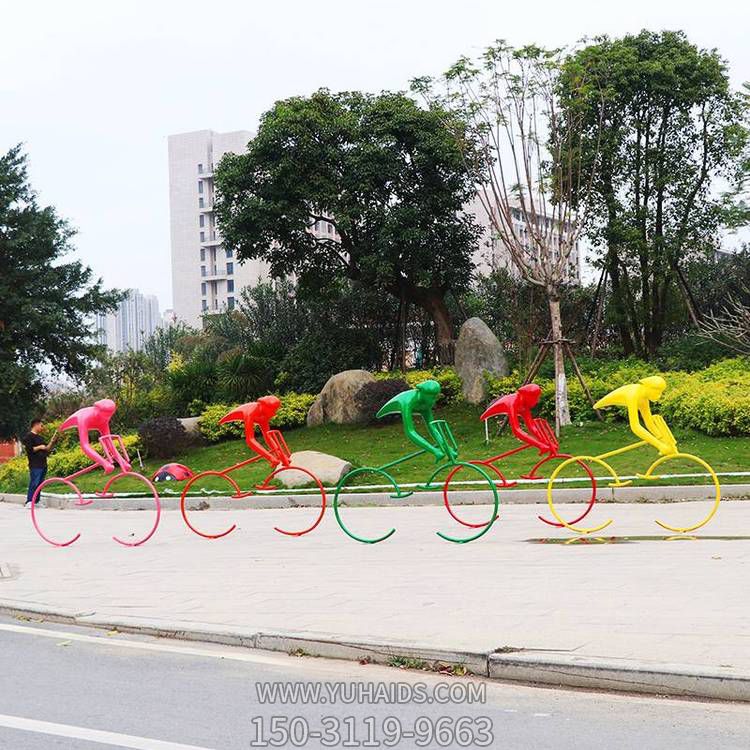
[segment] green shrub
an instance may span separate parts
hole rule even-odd
[[[280,396],[282,404],[275,416],[271,421],[271,426],[278,429],[291,429],[305,426],[308,412],[316,398],[316,395],[307,393],[290,393]]]
[[[233,408],[230,404],[212,404],[205,409],[201,415],[198,422],[198,429],[200,434],[209,442],[213,443],[225,440],[240,438],[243,434],[243,426],[241,422],[232,422],[225,424],[219,424],[219,420]]]

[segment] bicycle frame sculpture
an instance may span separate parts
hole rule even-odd
[[[537,449],[541,457],[526,474],[521,474],[520,478],[533,480],[543,478],[538,472],[547,462],[572,458],[571,454],[559,452],[559,443],[551,427],[545,419],[533,417],[532,410],[538,403],[542,391],[538,385],[531,383],[522,386],[515,393],[507,394],[493,401],[480,417],[482,421],[499,416],[506,416],[514,436],[523,444],[517,447],[488,458],[468,462],[474,465],[482,466],[494,473],[500,480],[499,487],[506,488],[515,486],[517,482],[508,480],[496,464],[506,458],[530,449]],[[596,500],[596,481],[589,467],[584,462],[578,462],[587,475],[591,485],[589,500],[582,514],[569,523],[576,524],[588,515]],[[461,524],[470,528],[478,528],[484,525],[467,522],[460,518],[449,505],[447,493],[444,493],[444,504],[452,518]],[[559,527],[564,524],[549,520],[540,515],[537,517],[546,524]],[[453,469],[449,475],[450,480],[462,470],[460,466]]]
[[[488,531],[497,515],[499,502],[497,489],[490,475],[483,467],[458,460],[459,449],[448,422],[434,418],[432,410],[441,392],[440,384],[432,379],[421,383],[415,388],[398,394],[386,403],[377,413],[378,418],[395,414],[401,415],[405,436],[420,449],[379,466],[356,468],[344,475],[337,484],[333,504],[335,517],[342,530],[352,539],[362,543],[373,544],[384,541],[395,533],[395,527],[377,537],[368,538],[354,533],[344,524],[340,510],[340,496],[347,483],[357,476],[370,473],[382,476],[393,489],[392,499],[403,499],[414,493],[402,489],[389,470],[396,466],[407,463],[425,454],[434,456],[438,465],[424,484],[419,485],[418,489],[436,489],[442,485],[433,483],[440,474],[447,471],[449,476],[442,484],[445,501],[448,506],[447,493],[456,469],[463,468],[479,475],[492,495],[494,505],[491,519],[475,534],[466,538],[455,538],[438,531],[438,536],[450,542],[465,543],[478,539]],[[422,416],[429,439],[422,436],[415,427],[414,415]]]
[[[253,491],[242,492],[236,480],[229,475],[242,468],[262,460],[266,460],[272,469],[260,484],[256,485],[255,489],[262,490],[273,489],[271,482],[284,471],[295,471],[307,475],[316,486],[320,494],[321,502],[319,513],[312,525],[300,531],[288,531],[274,526],[277,532],[289,536],[302,536],[314,530],[322,520],[326,509],[326,493],[320,480],[310,471],[302,467],[290,464],[291,454],[282,434],[279,430],[271,429],[269,423],[281,405],[281,401],[276,396],[264,396],[253,402],[243,404],[222,417],[219,421],[220,425],[236,421],[244,422],[244,432],[246,444],[257,455],[219,471],[205,471],[191,477],[183,488],[180,503],[180,508],[183,519],[190,530],[203,538],[214,539],[225,537],[236,529],[236,524],[222,532],[214,534],[199,530],[188,518],[186,504],[189,490],[199,481],[208,477],[220,477],[227,481],[233,489],[232,499],[240,499],[254,495]],[[256,425],[260,428],[265,446],[258,441],[255,436]]]
[[[111,434],[109,423],[116,409],[116,404],[112,400],[106,399],[97,402],[92,406],[83,408],[78,410],[59,426],[61,431],[77,427],[80,446],[84,453],[94,461],[91,465],[65,477],[52,477],[46,480],[37,488],[31,503],[31,516],[34,527],[39,535],[47,542],[58,547],[68,547],[80,538],[80,531],[66,541],[56,541],[42,531],[37,514],[37,503],[43,490],[53,483],[63,483],[78,496],[74,504],[78,506],[88,506],[95,501],[84,499],[80,490],[74,482],[75,479],[100,468],[109,476],[102,491],[94,494],[99,498],[113,497],[111,489],[115,482],[127,477],[144,483],[154,498],[156,515],[153,526],[145,536],[132,542],[113,536],[114,541],[125,547],[136,547],[142,545],[154,535],[160,522],[161,510],[159,495],[152,482],[144,476],[131,470],[131,463],[121,435]],[[100,454],[90,445],[89,433],[90,429],[99,432],[99,440],[104,455]],[[119,467],[119,472],[114,474],[115,466]]]
[[[706,461],[695,455],[679,452],[676,439],[662,417],[651,413],[650,402],[659,400],[667,384],[661,376],[649,376],[636,383],[623,386],[606,395],[595,404],[595,409],[611,406],[621,406],[627,409],[630,428],[635,435],[641,439],[637,442],[594,456],[577,456],[566,460],[555,469],[548,482],[547,498],[550,511],[562,526],[581,534],[598,532],[611,524],[611,519],[591,528],[582,528],[566,522],[559,516],[553,501],[553,491],[555,482],[568,465],[574,462],[594,463],[606,470],[612,478],[609,487],[620,487],[630,485],[632,480],[622,481],[608,460],[612,457],[647,446],[655,448],[661,455],[651,463],[645,474],[637,474],[638,478],[645,480],[659,480],[660,476],[653,472],[669,461],[680,460],[696,463],[707,472],[714,486],[715,497],[709,513],[697,523],[680,528],[656,519],[658,525],[669,531],[681,534],[696,530],[706,525],[717,512],[721,497],[721,487],[716,473]]]

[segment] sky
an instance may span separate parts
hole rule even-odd
[[[162,310],[171,306],[167,148],[167,135],[201,129],[221,131],[255,129],[260,115],[283,97],[308,94],[320,87],[336,90],[404,90],[415,75],[438,75],[461,55],[473,55],[497,38],[518,45],[533,42],[545,46],[573,45],[579,39],[605,33],[614,36],[641,30],[681,29],[700,47],[717,48],[728,61],[735,85],[750,80],[750,46],[747,42],[750,11],[740,0],[715,0],[711,3],[667,0],[506,2],[499,0],[276,0],[270,1],[172,0],[85,2],[81,0],[0,0],[0,152],[21,141],[29,157],[31,181],[43,205],[52,204],[78,231],[75,254],[111,287],[134,288],[158,296]]]

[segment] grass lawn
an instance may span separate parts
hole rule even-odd
[[[403,435],[401,424],[397,423],[362,427],[329,425],[286,431],[285,436],[291,450],[317,450],[344,458],[356,467],[382,465],[416,449]],[[482,459],[516,447],[518,443],[507,428],[500,437],[492,436],[489,444],[485,444],[483,424],[478,420],[480,409],[463,404],[440,409],[437,415],[450,423],[460,448],[462,460]],[[718,471],[750,471],[750,437],[728,438],[710,437],[698,432],[674,428],[680,451],[699,455]],[[596,455],[633,442],[635,438],[623,422],[614,423],[594,421],[565,428],[561,436],[561,449],[566,453]],[[243,441],[235,440],[213,445],[194,448],[171,460],[186,464],[195,472],[223,469],[250,456]],[[612,464],[620,474],[629,475],[645,471],[658,454],[651,448],[642,448],[612,459]],[[391,471],[399,482],[418,482],[426,480],[436,465],[431,457],[421,456],[410,462],[396,467]],[[498,466],[509,479],[526,472],[538,458],[536,452],[530,449],[505,460]],[[262,480],[268,472],[267,463],[260,462],[233,474],[240,487],[247,489]],[[77,480],[81,490],[88,493],[102,487],[104,475],[98,471]],[[675,460],[664,469],[666,473],[688,473],[701,469]],[[230,486],[221,479],[210,479],[199,484],[202,489],[226,489]],[[149,475],[167,460],[145,460],[142,473]],[[140,490],[141,486],[124,479],[116,484],[115,491]],[[358,484],[382,484],[382,478],[368,474],[355,478]],[[722,484],[748,482],[747,477],[725,477]],[[700,479],[674,479],[673,484],[705,483]],[[5,487],[0,489],[11,492],[25,491],[25,487]],[[173,484],[169,488],[179,492],[183,484]],[[601,476],[601,468],[594,472]],[[167,486],[159,484],[160,491]],[[640,480],[633,484],[646,484]]]

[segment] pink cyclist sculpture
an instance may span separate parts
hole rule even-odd
[[[110,427],[110,420],[116,410],[116,403],[110,399],[104,399],[96,402],[91,406],[82,408],[76,411],[60,425],[59,430],[62,431],[77,427],[80,446],[83,452],[97,464],[103,468],[106,474],[114,472],[114,465],[112,457],[116,452],[113,445]],[[97,453],[90,443],[88,434],[92,429],[100,434],[100,441],[105,449],[106,456]],[[131,466],[127,458],[119,464],[125,473],[131,471]]]
[[[275,526],[275,530],[288,536],[302,536],[314,530],[322,520],[326,507],[326,493],[320,479],[307,469],[291,464],[291,454],[281,432],[270,427],[270,422],[282,404],[277,396],[264,396],[255,401],[246,403],[235,408],[220,419],[218,424],[226,424],[232,422],[242,422],[244,426],[244,435],[246,444],[255,455],[220,471],[204,471],[190,478],[183,489],[180,508],[185,523],[195,534],[208,539],[217,539],[226,536],[236,529],[236,524],[219,533],[209,533],[198,529],[188,517],[186,504],[189,492],[194,485],[207,478],[214,477],[226,480],[232,487],[231,499],[240,499],[253,495],[252,491],[243,492],[234,478],[229,474],[253,463],[264,460],[269,464],[271,471],[256,488],[260,490],[273,489],[272,480],[285,471],[291,471],[306,475],[308,482],[314,484],[320,497],[320,511],[311,526],[299,531],[288,531]],[[256,425],[260,430],[265,446],[256,436]]]
[[[134,547],[141,545],[152,537],[159,525],[161,510],[159,496],[153,484],[143,475],[131,471],[131,462],[121,436],[110,432],[110,421],[116,410],[116,403],[109,399],[103,399],[90,406],[79,409],[61,424],[59,430],[77,429],[81,449],[94,463],[66,477],[52,477],[43,482],[36,491],[31,506],[32,521],[36,530],[43,539],[54,546],[63,547],[71,545],[80,537],[80,532],[66,541],[56,541],[42,531],[37,516],[36,506],[43,490],[55,483],[62,483],[77,495],[75,505],[80,506],[90,505],[94,500],[83,499],[82,493],[73,480],[80,476],[101,468],[109,477],[102,491],[95,493],[97,498],[113,497],[111,489],[115,482],[125,477],[143,482],[154,499],[156,513],[153,525],[146,535],[133,541],[126,541],[113,535],[114,540],[123,546]],[[99,435],[98,441],[101,446],[102,453],[97,452],[90,443],[90,431],[96,431]],[[116,466],[120,471],[114,474]]]

